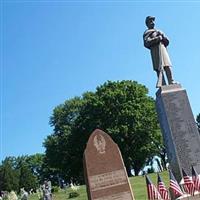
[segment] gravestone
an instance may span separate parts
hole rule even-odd
[[[96,129],[91,135],[88,141],[87,146],[84,153],[84,167],[85,179],[87,188],[88,198],[90,200],[134,200],[134,198],[129,181],[122,158],[120,151],[116,143],[114,143],[110,136],[104,132],[98,129]]]
[[[182,88],[180,84],[173,84],[171,85],[161,86],[156,94],[156,106],[159,120],[163,136],[169,162],[170,163],[170,167],[176,179],[180,182],[182,175],[182,167],[186,172],[187,174],[191,176],[191,167],[194,166],[198,174],[200,174],[200,135],[197,128],[194,118],[187,95],[186,90]]]

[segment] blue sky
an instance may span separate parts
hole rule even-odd
[[[156,27],[166,33],[170,40],[169,51],[173,66],[174,77],[187,91],[195,117],[200,111],[200,95],[199,91],[200,81],[199,77],[200,73],[200,28],[199,24],[200,14],[200,2],[196,1],[177,1],[173,2],[167,1],[160,3],[156,1],[16,1],[1,1],[1,139],[0,161],[7,156],[14,156],[44,152],[42,144],[47,135],[52,134],[52,129],[49,125],[49,119],[54,107],[75,96],[79,96],[86,91],[94,91],[96,87],[108,80],[135,80],[147,86],[151,96],[155,97],[156,74],[153,70],[149,51],[143,47],[142,35],[146,28],[144,22],[146,15],[156,15]]]

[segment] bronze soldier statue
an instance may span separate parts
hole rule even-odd
[[[176,83],[173,78],[171,69],[172,65],[166,48],[169,44],[169,40],[168,39],[164,34],[164,33],[158,30],[154,29],[155,23],[154,24],[155,18],[156,17],[151,16],[147,16],[145,21],[146,25],[148,28],[144,33],[143,35],[144,45],[146,48],[150,49],[152,58],[153,68],[157,73],[158,79],[156,87],[161,87],[162,85],[166,85],[166,84],[163,72],[165,71],[168,80],[168,84],[174,84]]]

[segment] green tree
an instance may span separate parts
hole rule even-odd
[[[22,161],[20,162],[19,162],[17,167],[19,171],[19,188],[18,190],[19,192],[20,188],[25,188],[26,191],[28,191],[32,189],[36,189],[38,185],[37,183],[37,179],[31,171],[31,169],[29,168],[27,163],[23,161]]]
[[[53,179],[57,179],[52,176],[57,176],[57,174],[55,174],[55,170],[51,169],[47,164],[45,161],[45,156],[44,154],[36,153],[37,154],[26,156],[24,157],[23,162],[25,163],[29,170],[31,170],[32,175],[37,178],[37,183],[41,184],[43,183],[45,179],[50,179],[55,182]],[[20,158],[22,158],[21,156]]]
[[[34,155],[28,156],[8,157],[6,158],[5,159],[0,166],[0,188],[2,188],[2,190],[6,190],[9,191],[14,190],[19,192],[20,188],[24,187],[26,190],[35,189],[36,189],[37,186],[40,179],[39,178],[39,171],[41,174],[42,168],[41,170],[43,161],[40,160],[40,163],[37,158],[42,156],[38,154]]]
[[[0,167],[0,186],[1,190],[9,191],[13,190],[17,191],[19,186],[18,176],[18,172],[15,170],[14,166],[15,158],[13,157],[6,157],[4,161],[3,161],[1,166]]]
[[[33,167],[31,162],[30,164],[30,161],[33,156],[29,156],[25,155],[26,156],[20,156],[16,157],[15,162],[15,170],[18,171],[18,176],[19,186],[18,191],[20,191],[20,188],[25,188],[25,190],[29,191],[31,189],[36,189],[38,182],[37,177],[32,169]]]
[[[44,154],[36,153],[36,154],[28,156],[27,155],[26,161],[27,165],[31,171],[33,175],[37,177],[38,182],[40,183],[44,180],[42,180],[44,171],[45,170],[44,167]]]
[[[146,160],[154,155],[158,154],[159,150],[157,144],[162,144],[155,108],[155,103],[153,99],[148,96],[148,90],[145,86],[141,85],[134,81],[111,82],[109,81],[98,87],[95,92],[85,92],[82,97],[70,99],[63,104],[55,108],[50,122],[53,127],[54,125],[54,132],[52,135],[48,136],[44,143],[46,150],[47,163],[51,166],[60,170],[60,173],[65,174],[69,178],[73,178],[76,180],[81,181],[83,177],[82,157],[88,139],[90,135],[96,128],[100,128],[109,134],[118,145],[121,151],[128,174],[131,175],[131,169],[135,169],[135,174],[137,175],[144,165]]]
[[[78,141],[72,144],[71,138],[73,134],[73,130],[76,126],[76,120],[79,115],[81,109],[83,105],[83,99],[79,98],[80,97],[76,97],[67,101],[63,104],[58,106],[54,109],[53,115],[50,120],[50,124],[54,127],[54,134],[48,136],[44,143],[44,145],[46,148],[45,164],[46,168],[46,176],[51,172],[55,178],[56,173],[58,177],[61,177],[69,180],[73,177],[77,177],[74,179],[80,180],[83,175],[79,176],[81,167],[77,165],[76,167],[76,160],[82,159],[80,153],[75,157],[73,157],[76,148],[78,144]],[[73,173],[78,173],[74,176]],[[77,162],[80,165],[80,161]],[[73,149],[73,145],[75,145],[74,147]],[[83,149],[82,152],[83,154]]]

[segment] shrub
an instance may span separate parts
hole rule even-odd
[[[68,198],[74,198],[79,196],[80,194],[78,192],[74,191],[72,192],[70,192]]]
[[[59,191],[59,187],[57,186],[53,186],[51,192],[53,193],[57,193]]]

